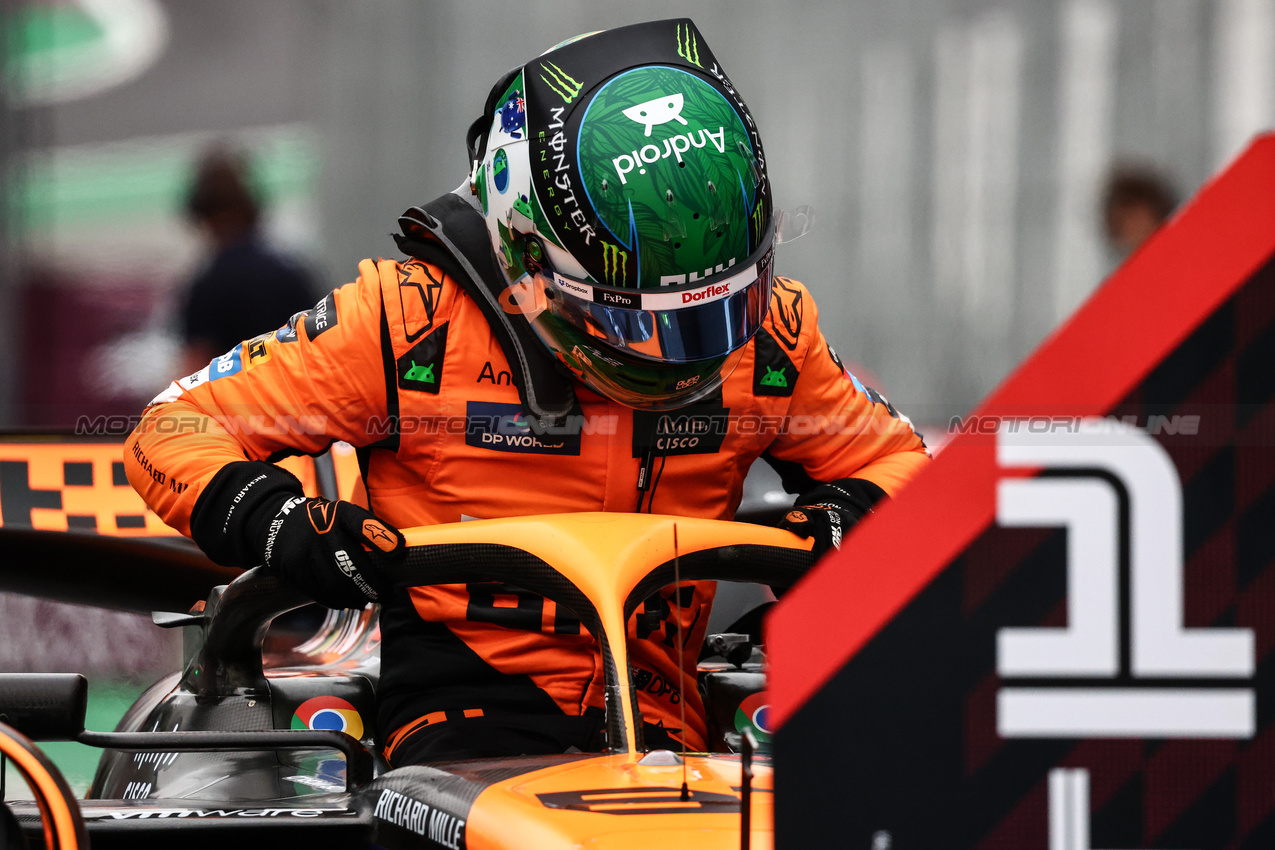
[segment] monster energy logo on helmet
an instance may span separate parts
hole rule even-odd
[[[552,62],[542,62],[540,68],[550,76],[540,76],[549,86],[552,91],[560,96],[566,104],[570,104],[579,94],[581,90],[581,83],[576,80]]]
[[[525,67],[528,149],[534,193],[557,242],[577,260],[599,284],[645,288],[689,282],[741,263],[760,246],[773,212],[763,152],[749,113],[693,24],[683,19],[634,25],[584,37],[555,48]]]
[[[688,25],[684,26],[679,24],[677,28],[677,39],[678,55],[685,59],[692,64],[702,67],[699,62],[698,43],[696,34],[692,27]]]
[[[626,281],[628,252],[624,251],[614,244],[602,242],[603,264],[603,274],[605,279],[600,282],[610,285],[621,285]]]

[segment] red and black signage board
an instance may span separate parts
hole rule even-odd
[[[957,433],[932,466],[785,597],[769,621],[776,780],[776,845],[788,848],[1047,850],[1275,848],[1275,148],[1275,136],[1260,139],[1137,253],[971,416],[952,423]]]

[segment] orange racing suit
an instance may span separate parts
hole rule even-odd
[[[437,267],[419,261],[364,260],[358,280],[327,295],[315,308],[215,359],[202,371],[174,383],[154,401],[125,446],[128,479],[163,520],[186,535],[202,489],[226,463],[322,453],[337,439],[358,447],[370,510],[399,528],[463,520],[558,512],[647,510],[665,514],[732,520],[750,464],[763,454],[810,485],[854,476],[894,495],[928,458],[920,438],[894,408],[843,369],[817,328],[817,309],[808,291],[796,281],[776,279],[769,316],[717,396],[665,415],[631,410],[574,384],[580,415],[577,433],[535,434],[525,424],[506,356],[470,295]],[[576,618],[549,601],[504,585],[475,584],[413,589],[383,603],[379,723],[388,758],[407,735],[429,722],[484,714],[581,714],[603,708],[603,661],[595,643]],[[702,645],[715,584],[701,581],[681,592],[678,624],[668,603],[673,587],[644,604],[629,623],[634,680],[643,717],[670,730],[680,725],[678,699],[688,699],[686,744],[702,751],[706,727],[695,683],[696,652],[687,653],[687,671],[679,676],[673,629],[683,629],[687,647]]]

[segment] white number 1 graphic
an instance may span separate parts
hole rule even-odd
[[[1130,581],[1130,671],[1135,678],[1249,678],[1254,672],[1254,636],[1251,629],[1183,627],[1182,493],[1177,471],[1165,449],[1147,433],[1109,420],[1091,419],[1073,433],[1027,433],[1004,425],[998,435],[997,460],[1005,468],[1106,471],[1122,483],[1129,499]],[[997,634],[997,669],[1000,677],[1116,677],[1119,673],[1119,503],[1115,489],[1102,477],[1012,478],[998,482],[997,523],[1009,527],[1064,527],[1067,531],[1067,628],[1003,628]],[[1255,726],[1255,697],[1251,688],[1117,687],[1004,687],[998,695],[998,731],[1004,737],[1253,737]]]

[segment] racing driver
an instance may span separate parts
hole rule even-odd
[[[896,493],[928,459],[907,419],[843,368],[817,327],[817,306],[802,284],[772,274],[777,219],[765,156],[753,118],[692,22],[683,19],[645,23],[583,36],[559,45],[499,79],[466,136],[472,168],[460,188],[401,216],[398,243],[405,260],[363,260],[357,278],[279,328],[243,342],[155,398],[124,450],[129,479],[155,512],[221,564],[274,570],[331,608],[380,603],[383,641],[377,725],[387,760],[394,766],[451,758],[598,750],[605,746],[602,660],[596,642],[569,611],[513,587],[484,583],[403,590],[387,586],[382,569],[405,554],[401,528],[468,519],[579,511],[640,511],[728,520],[734,517],[748,468],[760,456],[776,467],[799,502],[783,523],[827,552],[879,499]],[[695,681],[695,651],[679,671],[673,638],[680,629],[688,647],[702,645],[715,585],[708,581],[668,589],[644,602],[629,625],[633,674],[648,745],[704,750],[706,729]],[[306,498],[297,479],[271,462],[289,455],[322,453],[338,439],[357,447],[368,504]],[[679,702],[685,697],[687,729],[680,729]]]

